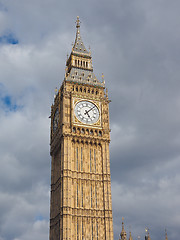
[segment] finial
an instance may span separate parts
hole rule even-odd
[[[129,240],[133,240],[131,233],[131,230],[129,233]]]
[[[76,28],[80,28],[80,23],[81,23],[79,19],[79,16],[77,16],[76,24]]]
[[[165,240],[168,240],[167,231],[165,227]]]
[[[145,230],[146,232],[145,240],[151,240],[149,232],[149,230],[146,226]],[[147,234],[148,234],[148,235],[147,236]]]
[[[126,235],[126,231],[124,229],[124,217],[122,217],[122,230],[120,236],[121,234],[121,240],[127,240]]]
[[[89,51],[91,54],[91,47],[89,45]]]
[[[102,72],[102,81],[104,81],[104,74]]]
[[[56,98],[58,90],[57,91],[57,86],[55,89],[54,100]]]

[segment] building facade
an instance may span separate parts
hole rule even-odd
[[[109,149],[110,138],[109,115],[109,100],[104,80],[100,81],[97,79],[93,72],[91,52],[86,49],[83,43],[80,33],[80,24],[79,17],[77,17],[76,26],[77,29],[75,41],[70,55],[67,59],[65,77],[63,82],[60,88],[55,95],[54,102],[51,108],[51,132],[50,143],[51,165],[51,186],[50,221],[50,240],[113,240],[113,225],[112,212],[111,187]]]

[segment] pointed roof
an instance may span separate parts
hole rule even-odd
[[[126,235],[127,235],[125,230],[124,227],[124,221],[123,223],[124,218],[122,218],[122,230],[120,236],[121,234],[121,239],[123,240],[127,240]]]
[[[92,61],[91,52],[86,50],[80,34],[80,22],[79,17],[77,17],[76,24],[77,31],[76,34],[75,42],[74,42],[70,56],[67,56],[66,67],[65,80],[68,81],[74,82],[80,84],[86,84],[105,88],[105,85],[104,76],[102,76],[102,81],[98,80],[95,75],[93,71]]]
[[[131,230],[129,233],[129,240],[133,240],[131,233]]]
[[[147,227],[145,230],[147,234],[145,237],[145,240],[151,240],[149,232],[149,229]]]
[[[168,240],[167,231],[165,228],[165,240]]]
[[[77,27],[75,42],[73,46],[72,51],[77,53],[84,54],[88,54],[89,56],[90,52],[87,51],[82,40],[80,33],[80,23],[79,16],[77,16],[76,25],[76,29]]]

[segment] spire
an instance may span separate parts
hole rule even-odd
[[[80,20],[78,15],[76,22],[76,36],[75,41],[72,45],[72,49],[71,53],[67,57],[65,75],[65,80],[82,84],[88,84],[96,86],[105,87],[105,83],[103,79],[103,82],[98,80],[93,72],[93,68],[92,61],[91,52],[86,50],[80,34]]]
[[[129,240],[133,240],[131,233],[131,230],[129,233]]]
[[[80,28],[80,23],[79,16],[77,16],[76,24],[76,28]]]
[[[151,240],[149,232],[149,229],[147,228],[144,230],[149,234],[147,235],[146,233],[145,240]]]
[[[124,219],[123,217],[122,220],[122,230],[120,236],[121,236],[121,240],[127,240],[126,236],[126,232],[124,228],[124,221],[123,223]]]
[[[165,228],[165,240],[168,240],[167,231]]]
[[[81,24],[79,17],[80,16],[77,16],[76,25],[77,30],[76,33],[76,37],[75,42],[73,46],[72,51],[78,53],[88,55],[86,54],[90,55],[90,54],[86,49],[82,40],[80,33],[80,22]]]

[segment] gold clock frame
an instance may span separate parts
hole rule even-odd
[[[101,113],[102,113],[101,108],[101,102],[99,101],[97,101],[93,99],[92,100],[88,98],[73,98],[72,105],[73,106],[72,109],[72,121],[74,125],[82,126],[86,126],[96,128],[102,128]],[[83,123],[77,119],[77,118],[75,114],[75,107],[78,102],[82,102],[80,101],[87,101],[92,103],[95,104],[99,111],[99,118],[97,122],[96,123],[92,123],[88,124],[87,123]]]

